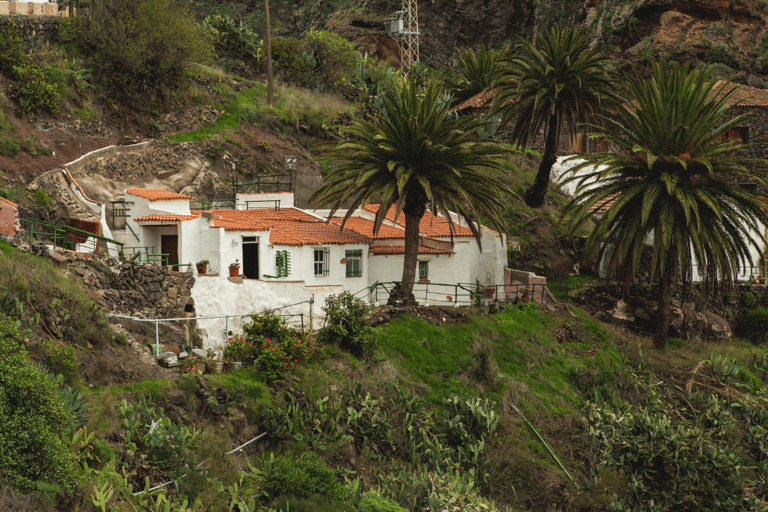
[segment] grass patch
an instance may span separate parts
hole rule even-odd
[[[311,128],[327,130],[332,126],[334,117],[342,113],[352,113],[354,105],[334,95],[315,92],[290,86],[276,85],[274,93],[274,107],[269,106],[266,99],[267,93],[265,84],[258,82],[248,90],[237,92],[228,91],[226,102],[221,106],[222,114],[215,124],[204,126],[199,130],[170,136],[169,139],[175,142],[189,142],[204,139],[226,130],[237,130],[241,125],[256,123],[269,117],[276,118],[286,126],[292,126],[298,122],[307,123]]]
[[[382,349],[391,362],[415,382],[424,384],[427,400],[439,404],[443,398],[455,394],[463,397],[480,396],[499,402],[506,392],[510,392],[512,398],[524,413],[570,414],[581,400],[569,382],[571,366],[599,369],[609,368],[623,359],[619,348],[609,343],[603,327],[597,323],[586,319],[578,323],[585,334],[582,341],[560,345],[556,340],[555,331],[563,322],[534,306],[523,309],[512,308],[492,317],[469,317],[465,323],[449,327],[435,326],[417,318],[405,317],[376,330]],[[497,386],[494,390],[483,389],[465,376],[471,375],[478,344],[486,344],[498,367]]]

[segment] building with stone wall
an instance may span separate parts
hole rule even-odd
[[[12,237],[16,235],[21,229],[18,210],[18,205],[4,198],[0,197],[0,235]]]

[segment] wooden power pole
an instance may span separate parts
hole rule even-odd
[[[264,0],[265,4],[265,14],[266,34],[265,38],[266,50],[267,83],[268,91],[268,106],[274,107],[273,94],[272,58],[271,51],[271,30],[269,6],[269,0]]]

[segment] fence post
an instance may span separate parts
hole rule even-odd
[[[304,316],[302,311],[300,314],[301,321],[301,325],[302,333],[304,333],[306,332],[304,328]]]
[[[156,318],[155,323],[155,327],[156,347],[156,353],[155,355],[156,359],[159,358],[160,354],[159,349],[159,322]]]
[[[228,337],[229,330],[228,327],[228,318],[229,318],[228,314],[225,318],[225,328],[224,339],[227,339]]]
[[[313,329],[313,315],[314,301],[314,294],[312,294],[309,303],[309,331],[311,332]]]

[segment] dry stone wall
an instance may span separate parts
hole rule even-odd
[[[4,30],[7,25],[15,24],[21,27],[23,38],[29,47],[33,47],[37,44],[58,42],[58,34],[59,18],[54,15],[50,16],[36,15],[3,15],[0,9],[0,31]],[[0,5],[11,3],[16,2],[4,2],[0,1]],[[35,5],[56,5],[54,4],[32,4]]]

